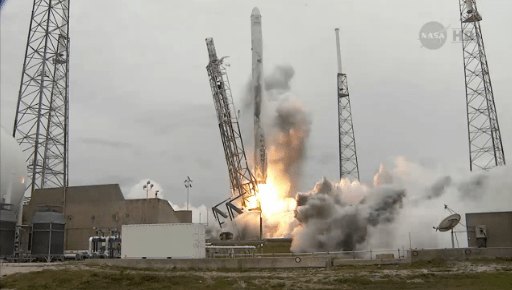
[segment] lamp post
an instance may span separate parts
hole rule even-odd
[[[149,196],[149,191],[152,187],[153,189],[154,184],[153,184],[148,180],[146,184],[143,185],[143,189],[147,190],[146,191],[146,197],[148,200]],[[156,197],[156,194],[155,195]]]
[[[188,175],[187,178],[184,182],[185,186],[187,189],[187,210],[189,210],[189,188],[193,186],[192,185],[191,183],[193,182]]]

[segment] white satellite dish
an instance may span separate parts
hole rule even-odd
[[[450,230],[454,228],[460,221],[461,220],[461,216],[458,214],[453,214],[443,219],[443,220],[436,229],[437,230],[441,232],[445,232]]]
[[[447,209],[452,214],[441,221],[441,223],[437,226],[439,227],[434,227],[435,230],[441,232],[446,232],[451,230],[451,234],[452,248],[454,248],[454,233],[453,228],[458,225],[461,219],[461,216],[452,210],[446,205],[445,204],[445,209]]]

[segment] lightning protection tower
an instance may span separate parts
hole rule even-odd
[[[212,208],[213,214],[221,227],[222,226],[219,215],[227,219],[227,214],[218,209],[221,204],[225,203],[230,219],[234,219],[234,213],[242,214],[243,210],[235,205],[235,201],[243,207],[247,206],[246,199],[256,195],[258,191],[257,183],[256,179],[249,169],[246,157],[237,117],[231,93],[228,77],[223,60],[224,58],[218,59],[212,38],[207,38],[206,41],[209,57],[209,63],[206,68],[209,76],[210,84],[217,116],[229,174],[232,196]]]
[[[68,183],[68,115],[69,51],[69,0],[34,0],[24,62],[23,67],[13,134],[23,151],[27,152],[28,174],[31,180],[28,186],[30,193],[39,188],[66,187]]]
[[[462,42],[466,91],[467,113],[470,159],[470,170],[478,169],[487,170],[500,165],[505,165],[505,158],[494,100],[493,93],[480,25],[482,18],[477,9],[475,0],[459,0],[461,22]]]
[[[359,180],[360,176],[359,175],[358,164],[356,150],[356,145],[352,117],[349,93],[348,89],[347,76],[342,71],[340,47],[339,34],[339,29],[335,28],[336,35],[338,70],[337,76],[338,96],[338,122],[339,136],[340,178],[350,178]]]

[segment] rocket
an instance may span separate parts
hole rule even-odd
[[[256,6],[252,11],[251,16],[251,35],[252,57],[252,92],[254,103],[254,138],[255,142],[254,157],[254,172],[256,180],[260,184],[265,184],[267,177],[267,162],[264,133],[260,123],[260,119],[263,87],[262,81],[263,69],[263,54],[262,39],[261,16],[259,10]]]

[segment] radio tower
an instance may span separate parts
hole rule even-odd
[[[478,12],[475,0],[459,0],[460,10],[464,67],[466,90],[467,112],[470,158],[470,170],[477,169],[488,170],[501,165],[505,165],[505,158],[498,121],[489,72],[484,46],[480,24],[482,17]]]
[[[247,207],[247,198],[257,195],[258,189],[256,179],[249,169],[242,140],[238,121],[231,93],[228,77],[223,62],[224,58],[218,59],[212,38],[207,38],[206,41],[209,57],[209,63],[206,68],[209,76],[211,89],[217,116],[229,174],[232,196],[212,208],[213,215],[222,227],[219,215],[227,219],[227,214],[217,208],[225,202],[230,219],[234,219],[234,213],[241,214],[244,210],[238,206]],[[259,205],[254,210],[262,211]],[[234,204],[235,200],[239,206]]]
[[[350,178],[359,180],[360,176],[359,175],[356,147],[350,101],[348,88],[347,77],[342,71],[340,47],[339,34],[339,29],[335,28],[336,35],[338,68],[337,80],[338,88],[338,114],[339,136],[340,178]]]
[[[68,110],[69,40],[69,0],[34,0],[19,93],[16,115],[14,123],[13,135],[24,152],[28,152],[28,174],[31,180],[28,186],[30,193],[39,188],[66,187],[68,183]]]

